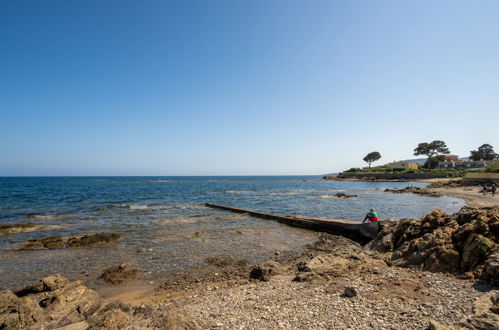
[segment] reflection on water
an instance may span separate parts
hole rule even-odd
[[[270,258],[274,252],[301,248],[315,239],[316,234],[274,222],[204,207],[205,202],[216,203],[282,214],[299,214],[311,216],[361,220],[368,209],[374,206],[382,218],[419,217],[438,207],[448,213],[457,211],[463,204],[460,200],[445,197],[434,198],[409,194],[384,194],[383,189],[406,187],[405,183],[337,182],[321,180],[315,177],[232,177],[216,178],[182,177],[88,178],[0,178],[0,224],[33,223],[51,226],[50,230],[29,232],[0,236],[0,289],[20,286],[53,273],[60,273],[73,279],[86,279],[85,274],[97,275],[103,268],[121,263],[126,263],[141,270],[146,279],[164,280],[189,269],[202,269],[207,267],[206,258],[222,257],[254,263]],[[18,251],[21,242],[31,239],[96,231],[107,231],[122,233],[126,238],[115,245],[85,249],[63,249],[47,251]],[[331,198],[339,192],[359,196],[354,199]]]

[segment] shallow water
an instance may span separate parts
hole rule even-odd
[[[0,236],[0,289],[18,287],[53,273],[60,273],[72,279],[85,279],[83,271],[95,276],[105,267],[123,263],[139,268],[146,279],[161,281],[191,269],[202,269],[210,266],[205,262],[207,257],[226,257],[236,260],[246,260],[251,263],[266,260],[276,251],[299,249],[315,240],[315,233],[283,225],[279,223],[203,207],[204,202],[209,202],[281,214],[298,214],[310,216],[361,220],[368,209],[375,206],[382,218],[417,218],[438,208],[446,212],[456,212],[464,203],[460,200],[447,197],[435,198],[409,194],[395,194],[382,192],[386,188],[401,188],[409,184],[398,182],[347,182],[325,181],[310,176],[304,177],[83,177],[31,178],[0,178],[0,223],[34,223],[55,226],[48,230]],[[96,248],[41,251],[18,251],[21,242],[31,239],[93,231],[108,231],[122,233],[125,238],[117,244]],[[338,199],[333,196],[339,192],[358,195],[355,199]],[[410,183],[416,186],[425,185]]]

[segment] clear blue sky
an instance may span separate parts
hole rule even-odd
[[[0,2],[0,175],[188,175],[321,174],[364,165],[362,158],[368,152],[377,150],[384,156],[379,163],[410,158],[418,142],[443,139],[455,154],[465,156],[485,142],[499,149],[499,1],[397,1],[308,1],[272,0],[184,1],[20,0]]]

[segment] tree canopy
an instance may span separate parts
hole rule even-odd
[[[497,156],[498,158],[498,154],[495,153],[492,146],[488,144],[484,144],[477,149],[479,150],[474,150],[470,151],[470,159],[475,161],[482,160],[494,160]]]
[[[436,140],[429,143],[423,142],[425,143],[419,143],[417,147],[414,150],[414,156],[420,155],[424,155],[428,156],[427,165],[428,169],[432,167],[432,163],[431,159],[438,155],[445,154],[449,154],[450,152],[444,141]]]
[[[380,159],[381,158],[381,154],[379,152],[375,151],[367,154],[363,159],[363,160],[369,164],[369,168],[371,167],[371,163],[376,161]]]

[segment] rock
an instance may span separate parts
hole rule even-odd
[[[354,267],[359,265],[351,260],[341,257],[334,256],[329,254],[322,254],[317,256],[306,262],[300,262],[298,265],[298,270],[304,272],[312,272],[315,274],[323,275],[340,276],[344,276],[347,272],[351,272]]]
[[[443,196],[443,194],[428,190],[427,188],[423,188],[410,186],[408,186],[402,189],[390,189],[388,188],[384,190],[384,192],[399,193],[411,193],[425,196],[434,197],[439,197]]]
[[[22,245],[21,250],[42,249],[74,248],[87,247],[92,247],[105,245],[114,243],[118,241],[123,237],[120,234],[104,232],[97,232],[95,233],[91,233],[63,236],[47,237],[47,238],[31,240],[26,242]]]
[[[262,281],[268,281],[272,275],[273,276],[279,274],[282,267],[279,263],[272,261],[271,261],[261,265],[253,268],[250,273],[250,278]]]
[[[353,287],[346,287],[344,290],[344,295],[347,297],[353,297],[357,296],[357,290]]]
[[[8,290],[0,292],[0,329],[4,330],[25,328],[34,329],[56,329],[72,330],[95,329],[199,329],[198,324],[186,316],[167,309],[159,310],[146,305],[138,307],[117,302],[111,303],[103,307],[103,302],[96,292],[85,287],[79,281],[71,282],[58,274],[43,279],[15,292]]]
[[[335,194],[335,196],[336,198],[347,199],[357,198],[359,196],[357,195],[349,195],[342,193],[339,193]]]
[[[122,284],[130,280],[137,278],[139,271],[135,269],[130,270],[126,270],[126,264],[122,264],[115,267],[111,267],[104,269],[103,273],[98,277],[102,279],[106,282],[114,285],[118,284]]]
[[[462,325],[468,328],[481,329],[499,329],[499,315],[496,311],[499,306],[499,290],[494,290],[487,293],[475,301],[473,308],[473,315],[465,321]]]
[[[79,281],[71,282],[59,275],[53,275],[34,283],[15,293],[9,290],[3,291],[0,297],[0,329],[15,329],[25,327],[34,327],[34,325],[42,325],[46,328],[57,328],[84,321],[86,317],[99,309],[101,302],[99,296],[92,290],[85,288]]]
[[[209,257],[211,258],[206,258],[206,262],[213,265],[223,268],[225,268],[233,265],[234,263],[231,259],[225,258],[213,257]]]
[[[415,266],[423,270],[435,272],[465,273],[488,267],[483,277],[493,281],[497,266],[497,260],[488,258],[499,248],[496,224],[499,220],[499,207],[478,209],[474,208],[464,207],[455,215],[447,215],[440,210],[436,210],[418,220],[410,219],[403,219],[396,223],[383,224],[378,236],[366,246],[366,248],[387,254],[389,260],[393,265],[406,267]],[[485,266],[486,260],[490,260]]]
[[[494,285],[494,286],[499,287],[499,253],[495,253],[490,256],[486,261],[483,270],[481,274],[481,279],[489,282]]]
[[[451,330],[458,329],[457,327],[451,326],[446,325],[434,320],[430,320],[427,330]]]
[[[48,226],[43,226],[31,224],[16,224],[12,225],[4,224],[0,224],[0,235],[3,235],[16,233],[30,231],[44,229],[48,228],[46,227]]]

